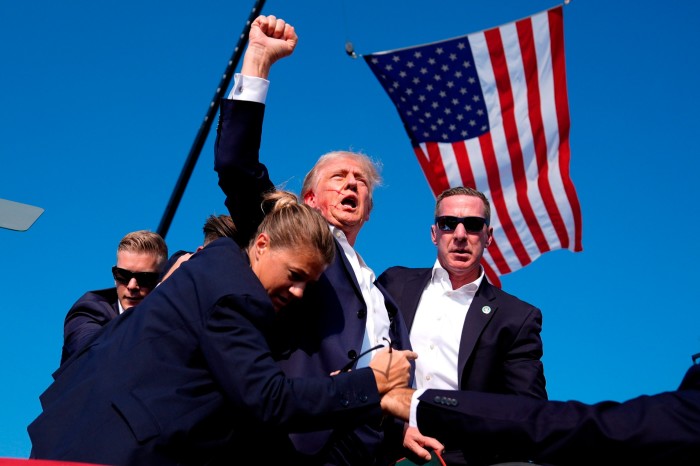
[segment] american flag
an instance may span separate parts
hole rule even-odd
[[[499,277],[524,267],[546,252],[558,249],[582,250],[580,205],[569,172],[569,118],[565,71],[562,5],[524,19],[495,28],[452,39],[404,49],[365,55],[365,60],[395,105],[403,122],[420,165],[435,196],[450,187],[469,186],[485,193],[492,204],[491,224],[494,229],[494,241],[486,251],[482,263],[489,281],[500,287]]]

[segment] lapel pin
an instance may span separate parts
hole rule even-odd
[[[490,313],[492,309],[488,306],[483,306],[482,308],[482,312],[485,314],[490,314]]]

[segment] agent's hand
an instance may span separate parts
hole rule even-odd
[[[163,277],[161,281],[162,282],[164,281],[171,276],[173,272],[179,268],[182,264],[191,258],[193,254],[191,253],[185,253],[180,256]]]
[[[418,357],[415,352],[408,350],[393,350],[389,347],[377,352],[370,362],[369,367],[373,369],[379,393],[383,395],[393,389],[403,387],[407,387],[410,379],[411,366],[410,361],[414,360]]]
[[[444,446],[438,440],[431,437],[424,436],[416,427],[409,427],[406,423],[406,429],[405,427],[403,445],[412,452],[419,457],[426,460],[431,460],[431,454],[426,448],[432,449],[438,452],[443,452]]]
[[[248,44],[240,74],[268,79],[271,66],[278,60],[292,54],[298,42],[298,37],[293,27],[283,20],[271,15],[267,16],[261,15],[255,19],[250,28]]]

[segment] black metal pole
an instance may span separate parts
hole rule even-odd
[[[219,102],[227,90],[239,61],[247,43],[251,24],[259,15],[265,2],[264,0],[256,0],[231,58],[228,63],[219,85],[211,102],[205,117],[200,127],[180,175],[157,230],[162,237],[166,237],[174,216],[202,149],[219,108]]]

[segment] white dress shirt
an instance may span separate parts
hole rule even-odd
[[[436,259],[430,281],[424,289],[411,327],[410,338],[413,350],[420,356],[416,361],[416,388],[459,389],[458,361],[459,350],[465,319],[470,305],[484,277],[483,269],[476,280],[453,291],[448,273]]]
[[[366,331],[369,338],[369,343],[371,347],[381,344],[387,345],[383,338],[389,339],[389,331],[390,323],[383,294],[374,284],[375,278],[374,272],[369,268],[361,257],[349,243],[343,231],[333,226],[330,226],[334,236],[341,246],[344,254],[350,263],[360,286],[361,293],[367,307]]]

